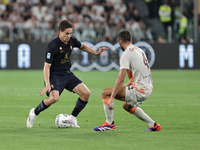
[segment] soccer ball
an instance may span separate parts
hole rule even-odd
[[[56,126],[60,128],[68,128],[70,125],[69,115],[64,113],[60,114],[56,117],[55,122]]]

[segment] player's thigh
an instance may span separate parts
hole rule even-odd
[[[127,87],[123,86],[119,88],[119,90],[116,95],[115,98],[116,99],[124,101],[125,99],[125,94],[126,88]],[[102,92],[102,97],[103,99],[107,99],[110,98],[111,95],[113,91],[114,87],[109,87],[105,88]]]
[[[105,88],[102,92],[102,98],[105,99],[109,99],[113,91],[114,87],[109,87]],[[123,87],[120,87],[118,92],[115,97],[115,99],[121,100],[124,101],[125,99],[125,86],[121,86]]]
[[[59,91],[55,90],[53,90],[49,93],[49,97],[44,99],[44,103],[48,106],[49,106],[55,103],[59,100]]]
[[[52,90],[49,95],[49,98],[54,100],[57,101],[59,100],[59,91],[57,90]]]
[[[89,98],[91,92],[90,91],[87,86],[83,83],[81,83],[77,85],[72,91],[76,93],[81,96],[85,96]]]
[[[116,99],[120,100],[125,101],[125,98],[126,88],[127,87],[124,86],[120,87],[118,92],[116,96],[115,95],[115,99]]]
[[[76,76],[71,72],[72,73],[68,74],[69,75],[65,77],[65,89],[66,89],[71,92],[80,93],[79,91],[82,89],[79,88],[79,84],[83,83],[81,79]]]
[[[59,75],[53,74],[53,72],[50,76],[51,91],[50,92],[55,91],[59,91],[59,96],[61,94],[65,87],[66,83],[65,84],[65,79],[63,79],[63,77]],[[48,96],[49,96],[49,92],[46,93],[47,95]]]
[[[151,94],[151,92],[143,93],[140,92],[135,89],[137,88],[132,87],[132,85],[128,87],[126,87],[126,94],[125,96],[126,104],[131,105],[133,107],[137,107],[145,101]]]

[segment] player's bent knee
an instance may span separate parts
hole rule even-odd
[[[85,94],[85,98],[86,96],[88,100],[91,94],[91,91],[88,90]]]
[[[123,102],[122,106],[126,111],[126,104],[127,103]]]
[[[80,98],[84,101],[88,101],[89,98],[91,93],[88,89],[87,91],[85,91],[82,95],[81,93]]]
[[[104,98],[104,99],[111,95],[111,90],[110,92],[109,88],[105,88],[102,92],[102,98]]]
[[[130,105],[126,104],[126,102],[123,103],[123,108],[128,112],[132,114],[134,114],[137,108],[138,107],[133,107]]]
[[[59,99],[59,97],[52,97],[51,100],[51,104],[56,103]]]
[[[126,104],[126,102],[123,102],[123,108],[127,111],[129,112],[130,111],[132,107],[131,106]]]

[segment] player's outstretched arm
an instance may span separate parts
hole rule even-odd
[[[95,51],[91,48],[84,44],[82,44],[80,48],[82,50],[89,53],[96,55],[99,55],[104,51],[108,49],[105,47],[100,48],[97,52]]]

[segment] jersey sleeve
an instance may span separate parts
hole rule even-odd
[[[46,51],[45,60],[46,63],[52,64],[54,57],[54,52],[52,46],[49,44],[47,47]]]
[[[130,64],[129,63],[129,55],[125,52],[124,52],[121,57],[120,62],[120,69],[129,69]]]

